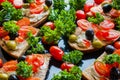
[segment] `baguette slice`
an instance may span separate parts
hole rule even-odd
[[[85,69],[82,73],[83,79],[86,80],[100,80],[100,77],[98,73],[97,75],[97,73],[94,69],[94,65],[92,63],[92,65]],[[103,58],[108,54],[104,52],[101,56],[97,58],[97,61],[102,61],[103,59]]]
[[[11,56],[15,58],[17,58],[24,54],[29,47],[28,42],[25,40],[21,43],[17,45],[18,49],[14,50],[12,50],[8,49],[5,43],[1,38],[0,41],[0,45],[4,51],[5,51]],[[33,36],[37,36],[39,33],[39,29],[36,29],[37,31],[35,35]]]
[[[46,21],[48,16],[50,12],[48,9],[45,13],[44,11],[44,15],[42,15],[42,18],[38,21],[34,23],[31,23],[31,26],[35,27],[39,27],[39,25],[40,25]]]
[[[48,70],[51,57],[51,55],[49,54],[42,54],[44,57],[44,62],[43,66],[41,66],[38,72],[34,74],[33,73],[33,77],[39,77],[40,79],[41,80],[45,80],[46,75]],[[9,75],[13,74],[17,74],[14,72],[5,72],[1,67],[0,72],[0,73],[4,73]]]
[[[95,48],[91,45],[89,48],[81,47],[78,46],[77,42],[72,42],[68,41],[68,43],[70,46],[71,47],[74,49],[79,50],[83,52],[88,53],[98,50],[100,48]],[[119,37],[115,39],[115,40],[110,42],[104,41],[102,41],[103,45],[103,47],[109,44],[111,44],[117,40],[120,36],[120,32],[116,30],[113,30],[113,32],[115,32],[119,34]],[[74,34],[77,36],[81,35],[82,36],[81,34],[84,32],[78,27],[77,27]]]

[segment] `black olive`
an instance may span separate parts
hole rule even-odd
[[[3,22],[1,20],[0,23],[0,27],[2,27]]]
[[[106,13],[110,12],[110,11],[112,8],[113,7],[109,4],[104,4],[102,7],[104,13]]]
[[[118,80],[120,77],[120,72],[118,68],[113,67],[110,71],[110,80]]]
[[[45,0],[45,3],[49,8],[52,4],[52,0]]]
[[[27,56],[23,55],[17,59],[18,62],[23,61],[25,61],[26,57]]]
[[[10,40],[16,40],[14,39],[20,35],[17,33],[9,33]]]
[[[23,0],[24,3],[28,3],[28,1],[27,0]]]
[[[13,74],[9,76],[8,80],[21,80],[16,76],[18,75]]]
[[[105,48],[106,53],[111,54],[115,51],[115,48],[111,45],[107,45]]]
[[[94,31],[92,29],[88,29],[85,33],[87,39],[89,40],[93,40],[94,36]]]

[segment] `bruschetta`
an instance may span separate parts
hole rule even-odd
[[[97,58],[93,64],[84,70],[83,69],[83,73],[81,74],[83,74],[83,78],[86,80],[119,80],[120,79],[119,74],[120,70],[119,72],[120,68],[119,65],[120,53],[119,55],[118,51],[113,52],[112,54],[108,54],[105,52],[99,57]]]
[[[16,60],[12,60],[4,63],[2,67],[0,69],[0,79],[3,80],[35,80],[33,79],[38,80],[45,80],[46,75],[49,67],[49,63],[51,58],[51,55],[49,54],[30,54],[32,55],[28,55],[23,57],[23,56],[19,58]]]

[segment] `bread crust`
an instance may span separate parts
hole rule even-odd
[[[99,76],[95,75],[96,74],[97,74],[95,71],[94,69],[93,71],[94,65],[93,63],[92,65],[85,69],[82,73],[83,79],[86,80],[99,80]],[[104,52],[103,54],[96,59],[96,61],[102,61],[103,59],[103,58],[108,54]]]
[[[46,75],[48,70],[50,61],[51,59],[51,55],[48,53],[44,54],[40,54],[43,55],[44,59],[44,63],[42,67],[39,68],[39,71],[33,74],[33,77],[39,77],[40,79],[41,80],[45,80]],[[4,73],[9,75],[12,74],[17,74],[14,72],[5,72],[1,67],[0,72],[0,73]]]
[[[79,50],[83,52],[88,53],[98,50],[98,48],[95,48],[92,46],[88,48],[79,47],[76,42],[73,42],[73,43],[69,41],[68,42],[68,43],[70,46],[71,47],[74,49]],[[81,34],[82,34],[83,31],[78,27],[77,27],[74,34],[77,36]],[[103,47],[109,44],[111,44],[119,38],[118,36],[118,38],[111,42],[103,41],[102,40],[103,46]],[[115,32],[119,34],[120,37],[120,32],[115,30],[112,30]]]
[[[24,54],[29,47],[28,42],[25,40],[17,45],[17,48],[19,45],[19,49],[15,50],[12,50],[8,49],[4,41],[5,40],[0,39],[0,45],[4,51],[5,51],[11,56],[15,58],[17,58]],[[37,31],[35,35],[33,36],[37,36],[39,33],[39,29],[36,29]],[[4,54],[4,53],[3,52],[3,54]]]

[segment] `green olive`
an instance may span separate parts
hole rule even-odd
[[[8,80],[9,75],[8,77],[8,75],[4,73],[0,73],[0,80]]]
[[[101,48],[105,45],[99,40],[93,40],[92,45],[94,48]]]
[[[71,42],[75,42],[77,40],[77,36],[73,34],[69,36],[69,41]]]
[[[17,46],[16,42],[12,40],[6,42],[6,47],[7,45],[8,49],[12,50],[16,50],[16,46]]]

